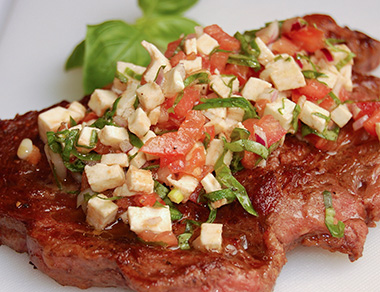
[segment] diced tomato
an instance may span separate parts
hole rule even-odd
[[[297,45],[302,49],[312,53],[316,51],[325,47],[324,38],[324,32],[312,26],[306,26],[301,28],[298,30],[294,30],[290,31],[285,35],[293,42]]]
[[[146,242],[150,242],[163,243],[167,245],[168,246],[177,246],[178,242],[177,238],[172,231],[168,231],[157,233],[147,230],[145,230],[137,234],[137,236]]]
[[[220,49],[232,51],[236,51],[240,49],[240,42],[235,38],[231,36],[222,30],[222,28],[215,24],[211,25],[204,28],[204,32],[208,34],[212,37],[217,40],[220,46]]]
[[[266,135],[268,146],[269,147],[273,144],[278,141],[286,134],[286,130],[282,127],[278,120],[277,120],[271,115],[266,115],[259,120],[257,124],[259,126],[262,128]]]
[[[326,97],[326,96],[331,90],[329,87],[315,79],[307,79],[306,82],[306,86],[298,88],[293,90],[292,95],[292,100],[297,103],[300,96],[305,95],[308,100],[312,101],[316,101],[321,100]]]
[[[186,54],[182,51],[180,51],[170,59],[170,63],[172,67],[175,67],[181,60],[185,60],[186,58]]]
[[[161,204],[165,205],[165,203],[156,193],[153,193],[149,194],[140,194],[133,196],[133,199],[137,206],[142,207],[147,206],[151,207],[157,202],[161,203]]]
[[[297,52],[301,51],[300,50],[299,46],[298,46],[286,37],[285,38],[284,36],[279,39],[275,41],[272,45],[272,51],[277,54],[281,54],[285,53],[291,56],[294,56]]]
[[[200,100],[200,89],[198,88],[192,87],[188,87],[184,89],[183,95],[179,102],[178,103],[174,108],[175,115],[180,118],[181,118],[185,117],[188,112],[194,107],[195,103],[199,102]]]
[[[181,43],[183,38],[181,38],[179,39],[169,43],[167,47],[167,49],[164,55],[165,55],[166,58],[170,59],[174,54],[178,47]]]
[[[94,151],[98,153],[99,154],[106,154],[111,152],[112,148],[111,146],[107,146],[103,144],[99,141],[98,141],[94,149]]]
[[[98,118],[97,114],[95,112],[91,111],[92,112],[87,113],[84,118],[83,121],[84,122],[88,122],[90,121]]]
[[[223,72],[224,69],[227,63],[227,62],[229,55],[228,53],[222,52],[216,52],[210,56],[210,68],[211,72],[215,72],[215,69],[219,70],[219,72]]]
[[[357,120],[365,115],[366,115],[369,117],[371,117],[374,113],[376,110],[380,109],[380,102],[375,101],[373,102],[357,102],[353,105],[357,106],[360,110],[360,112],[356,115],[354,117],[355,120]]]
[[[260,156],[252,152],[245,151],[244,154],[243,158],[241,161],[242,164],[244,168],[248,169],[252,169],[255,167],[257,162],[260,157]]]
[[[375,137],[377,137],[376,128],[376,123],[380,123],[380,109],[379,109],[375,111],[369,119],[364,122],[363,126],[368,133]]]
[[[319,105],[321,107],[325,109],[330,111],[331,109],[332,111],[333,107],[335,107],[336,104],[335,103],[331,96],[327,95],[326,96]]]
[[[227,64],[223,73],[224,74],[230,75],[234,75],[238,77],[240,87],[244,86],[250,77],[257,77],[259,76],[259,72],[255,72],[254,69],[247,66],[244,66],[232,64]]]
[[[213,124],[212,126],[210,126],[204,127],[204,133],[207,133],[210,137],[210,141],[212,141],[215,137],[215,128]],[[206,135],[203,135],[205,136],[201,139],[203,142],[206,137]]]
[[[206,119],[204,115],[199,111],[193,110],[191,110],[186,116],[185,120],[181,125],[178,131],[180,133],[182,133],[190,137],[195,141],[198,141],[203,137],[204,127],[203,127],[206,121]]]
[[[266,105],[269,103],[270,103],[270,101],[266,99],[261,99],[257,100],[255,104],[256,110],[259,116],[262,117],[264,113]]]

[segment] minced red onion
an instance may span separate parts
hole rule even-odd
[[[265,132],[258,126],[254,125],[253,127],[255,135],[255,141],[259,143],[266,147],[268,146],[267,144],[267,140]]]
[[[331,62],[333,61],[333,57],[331,53],[328,49],[324,48],[322,48],[321,51],[324,55],[325,56],[327,61]]]
[[[256,35],[262,39],[267,45],[273,43],[279,36],[279,26],[277,21],[274,21],[266,27],[257,32],[257,34]]]
[[[277,90],[273,90],[272,92],[271,99],[272,102],[276,101],[278,98],[279,92]]]
[[[354,130],[355,131],[356,131],[363,127],[364,122],[368,120],[369,119],[368,115],[365,115],[363,116],[354,122],[352,126]]]

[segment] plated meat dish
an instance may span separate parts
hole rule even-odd
[[[151,44],[143,43],[153,60],[147,68],[119,61],[114,83],[75,103],[63,102],[40,112],[32,111],[9,120],[0,120],[0,242],[19,252],[27,252],[34,266],[61,284],[80,287],[119,287],[139,291],[275,291],[275,281],[286,261],[286,253],[299,245],[314,246],[347,254],[351,261],[357,260],[362,254],[368,230],[380,217],[379,177],[380,81],[376,77],[365,75],[380,63],[380,43],[361,33],[339,27],[331,17],[324,15],[310,15],[281,22],[273,22],[260,30],[229,36],[216,25],[196,29],[196,33],[170,44],[164,55]]]

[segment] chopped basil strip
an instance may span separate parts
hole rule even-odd
[[[133,133],[129,131],[128,130],[129,140],[129,141],[134,147],[141,148],[144,144],[140,138],[138,137]]]
[[[261,69],[261,65],[260,64],[255,56],[248,56],[240,54],[230,54],[228,58],[227,63],[243,66],[251,67],[257,71]]]
[[[332,197],[331,192],[325,190],[323,193],[325,209],[325,224],[328,229],[329,230],[331,235],[334,237],[340,238],[344,236],[345,225],[342,221],[338,221],[337,224],[334,224],[335,214],[335,209],[333,208],[332,201]]]
[[[267,159],[269,154],[267,148],[258,142],[247,139],[243,139],[232,142],[226,142],[225,144],[225,148],[234,152],[248,151],[257,154],[262,157],[262,158]]]
[[[231,142],[234,142],[238,140],[244,139],[248,139],[249,135],[250,137],[250,132],[247,130],[243,128],[234,128],[230,136]]]
[[[245,54],[250,55],[257,57],[260,55],[260,50],[255,41],[253,39],[253,42],[254,46],[250,45],[244,35],[243,36],[240,32],[236,32],[234,36],[237,40],[238,39],[241,45],[241,52],[242,50]]]
[[[293,111],[293,118],[291,123],[294,130],[296,133],[298,130],[298,117],[301,111],[301,108],[297,103]]]
[[[112,108],[107,110],[102,117],[98,118],[91,126],[91,127],[95,127],[103,130],[104,126],[109,125],[116,126],[116,125],[113,121],[113,116],[114,116],[116,112],[117,106],[120,100],[120,96],[119,98],[117,98],[113,104]]]
[[[252,105],[247,99],[240,97],[233,97],[229,98],[218,98],[206,99],[202,98],[201,100],[202,104],[197,105],[192,109],[197,110],[204,110],[212,108],[218,108],[222,107],[227,108],[237,107],[241,108],[245,110],[245,113],[243,119],[244,120],[251,118],[259,118],[256,112],[254,107]]]
[[[177,98],[176,96],[173,106],[168,109],[167,112],[170,113],[174,113],[174,109],[183,97],[184,96],[184,92],[182,90],[179,94],[178,92]]]
[[[204,131],[205,137],[205,138],[203,142],[203,144],[205,148],[206,149],[207,149],[209,144],[211,141],[211,137],[209,133],[205,132]]]
[[[186,87],[190,85],[195,83],[200,84],[207,84],[210,82],[209,78],[209,74],[206,72],[201,72],[188,76],[184,81],[184,86]]]
[[[342,103],[338,97],[331,91],[328,95],[332,98],[336,105],[340,105]]]
[[[176,221],[182,219],[183,215],[171,201],[167,196],[165,199],[163,199],[166,204],[167,205],[169,206],[171,218],[172,221]]]
[[[208,206],[210,210],[209,216],[206,222],[207,223],[213,223],[215,221],[217,213],[217,209],[213,208],[210,203],[209,205],[208,203]]]
[[[177,237],[178,239],[179,245],[178,243],[179,248],[183,250],[187,250],[191,248],[189,242],[189,241],[193,234],[194,230],[194,225],[198,227],[201,225],[200,223],[194,220],[188,220],[190,219],[186,220],[186,225],[185,232],[181,234]]]
[[[70,118],[70,127],[76,126],[77,124],[77,123],[72,117],[71,115]]]
[[[170,190],[167,187],[160,183],[156,180],[154,180],[154,192],[157,193],[160,198],[163,199],[166,197]]]
[[[303,137],[304,137],[310,134],[314,134],[320,137],[330,141],[336,141],[338,137],[339,131],[339,127],[336,127],[331,130],[324,130],[323,133],[321,133],[304,124],[302,124],[301,133]]]
[[[219,200],[226,199],[228,203],[232,202],[236,197],[234,193],[231,189],[223,189],[221,190],[215,191],[204,195],[205,198],[212,202],[219,201]]]
[[[216,163],[214,169],[215,167],[216,178],[223,187],[231,189],[244,209],[250,214],[258,216],[257,212],[254,209],[251,202],[245,189],[236,179],[232,174],[230,169],[224,162],[224,157],[228,149],[225,149],[223,153],[219,158]]]
[[[317,79],[319,77],[327,77],[327,75],[323,73],[317,71],[309,70],[303,70],[302,73],[306,79]]]

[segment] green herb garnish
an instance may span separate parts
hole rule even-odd
[[[324,192],[323,190],[323,194],[325,209],[325,224],[328,229],[329,230],[331,235],[334,237],[340,238],[344,236],[345,225],[342,221],[338,221],[337,224],[334,224],[335,214],[335,209],[333,208],[332,201],[332,197],[331,192],[325,190]]]

